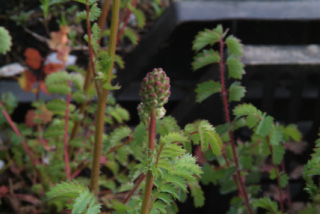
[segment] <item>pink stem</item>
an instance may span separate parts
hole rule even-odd
[[[64,152],[65,164],[66,176],[68,180],[71,180],[70,171],[69,163],[68,146],[68,132],[69,114],[69,108],[71,100],[71,91],[67,96],[67,105],[65,115],[65,125],[64,142]],[[69,83],[69,87],[71,87],[71,82],[69,79],[68,85]]]
[[[35,169],[38,162],[38,160],[34,159],[32,155],[31,151],[26,142],[22,137],[20,132],[16,126],[15,125],[10,116],[4,108],[3,107],[2,112],[3,114],[13,130],[16,134],[18,136],[21,138],[22,144],[31,162]],[[0,106],[3,106],[2,102],[0,102]]]

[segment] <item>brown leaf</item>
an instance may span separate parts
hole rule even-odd
[[[36,81],[37,81],[35,76],[34,75],[31,71],[30,71],[27,70],[22,73],[21,77],[18,77],[18,82],[21,88],[26,91],[30,92],[32,88],[32,87]]]
[[[46,73],[48,75],[52,73],[54,73],[64,68],[64,65],[63,64],[51,63],[44,66],[44,73]]]
[[[304,169],[304,166],[302,165],[298,165],[298,167],[297,165],[291,173],[290,173],[289,177],[292,179],[297,179],[301,177]]]
[[[294,153],[295,154],[302,154],[304,150],[305,150],[308,145],[308,143],[304,141],[300,142],[291,141],[284,144],[284,146],[285,148],[290,151]]]
[[[274,200],[279,201],[280,201],[280,195],[278,186],[271,184],[268,191],[267,191],[263,194],[268,197],[272,197]],[[288,194],[284,191],[282,191],[282,198],[285,202],[286,199],[288,199]]]
[[[30,127],[33,127],[35,125],[34,120],[35,116],[35,112],[32,108],[32,110],[29,110],[26,115],[25,118],[25,124]]]
[[[45,104],[42,104],[40,110],[41,111],[36,113],[36,118],[34,118],[38,120],[42,123],[46,124],[52,121],[53,113],[49,110],[47,109]]]
[[[39,69],[41,65],[42,58],[40,54],[36,49],[32,48],[27,48],[24,54],[26,58],[26,60],[25,61],[27,65],[34,69]]]

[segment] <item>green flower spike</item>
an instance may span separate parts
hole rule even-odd
[[[138,110],[141,121],[146,121],[149,117],[152,109],[156,108],[157,112],[157,118],[161,118],[165,115],[166,111],[164,107],[163,108],[164,104],[168,102],[168,99],[171,93],[170,90],[170,80],[167,76],[165,72],[160,68],[152,70],[154,71],[149,72],[143,80],[141,89],[140,94],[142,98],[142,102],[138,105]]]

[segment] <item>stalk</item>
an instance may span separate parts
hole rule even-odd
[[[145,189],[143,199],[141,210],[141,214],[148,214],[149,212],[149,207],[151,196],[153,184],[153,175],[150,169],[147,173]],[[150,114],[149,132],[148,147],[149,150],[148,155],[150,157],[152,153],[152,151],[154,151],[155,145],[155,141],[156,121],[156,110],[157,109],[153,108]]]
[[[279,192],[280,202],[279,201],[280,205],[281,214],[284,214],[283,196],[283,194],[282,189],[280,183],[280,179],[279,170],[276,164],[272,162],[273,167],[275,170],[277,182],[277,184]],[[267,141],[268,145],[271,155],[272,161],[273,159],[273,150],[270,140],[269,136],[267,136]]]
[[[69,161],[68,148],[68,132],[69,114],[69,108],[71,100],[71,91],[67,96],[67,103],[65,115],[65,126],[64,143],[64,150],[65,166],[66,176],[68,180],[71,180],[70,171]],[[69,87],[71,87],[71,82],[69,79],[68,85],[69,83]]]
[[[238,159],[234,137],[232,132],[230,129],[229,134],[229,135],[231,143],[232,151],[236,167],[237,176],[240,187],[239,191],[244,199],[245,200],[245,204],[249,213],[253,214],[253,211],[250,206],[248,194],[246,188],[246,187],[242,178],[239,164]],[[221,92],[223,101],[223,105],[225,116],[226,121],[227,123],[231,122],[230,117],[228,102],[227,98],[227,94],[224,77],[224,67],[223,54],[224,42],[222,36],[219,41],[220,45],[220,59],[219,63],[220,73],[221,86],[222,88]]]
[[[95,138],[94,145],[94,149],[92,167],[90,187],[91,191],[97,196],[98,192],[98,187],[100,167],[100,163],[102,144],[102,140],[104,129],[104,118],[106,106],[109,90],[103,88],[101,94],[98,98],[98,105],[96,119],[96,125],[94,137]],[[111,33],[109,43],[108,51],[108,55],[114,58],[115,54],[116,42],[117,33],[118,29],[118,23],[120,4],[120,0],[114,0],[112,7]],[[108,71],[108,79],[105,81],[110,84],[112,78],[113,62]]]

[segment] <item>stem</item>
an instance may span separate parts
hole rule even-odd
[[[129,139],[128,139],[124,142],[123,143],[116,146],[112,148],[106,153],[107,155],[112,153],[124,146],[133,141],[133,137],[131,136],[129,136]]]
[[[138,188],[144,179],[145,179],[146,175],[144,174],[142,174],[138,179],[136,184],[134,188],[129,192],[127,196],[123,202],[123,204],[126,204],[130,199]]]
[[[253,211],[250,206],[248,194],[243,180],[241,174],[236,148],[235,142],[233,134],[231,130],[229,130],[229,135],[231,143],[232,151],[235,163],[237,170],[237,176],[240,186],[239,192],[240,192],[245,201],[246,206],[249,213],[253,214]],[[230,124],[230,118],[228,102],[227,98],[227,94],[224,77],[224,67],[223,54],[224,42],[222,36],[219,41],[220,45],[220,59],[219,63],[220,73],[220,77],[222,90],[221,90],[223,102],[223,106],[225,115],[226,122]]]
[[[145,188],[142,205],[141,210],[141,214],[148,214],[149,212],[149,206],[151,197],[153,182],[153,175],[150,169],[147,173],[146,183]],[[155,134],[156,128],[156,109],[152,109],[151,114],[149,128],[148,155],[150,157],[152,153],[153,150],[154,152],[155,144],[155,138],[156,132]]]
[[[286,207],[290,206],[291,202],[291,196],[289,182],[286,187],[286,191],[288,196],[287,203],[286,205],[288,206]],[[285,164],[283,160],[281,163],[281,171],[284,171],[285,173]]]
[[[34,168],[36,169],[36,165],[38,164],[38,160],[34,159],[32,155],[31,151],[26,142],[22,137],[21,133],[15,125],[10,116],[4,108],[2,108],[2,112],[8,122],[13,130],[16,134],[17,136],[21,138],[22,144]],[[2,102],[0,102],[0,107],[3,106]]]
[[[71,180],[70,171],[69,161],[68,148],[68,132],[69,114],[69,108],[71,100],[71,92],[67,94],[67,103],[65,115],[65,125],[64,142],[64,152],[65,164],[66,176],[68,180]],[[69,87],[71,87],[71,82],[70,80],[68,81]]]
[[[123,24],[118,34],[117,41],[118,42],[123,34],[124,33],[124,29],[125,29],[128,23],[130,16],[132,12],[130,9],[126,8],[122,15],[120,20],[122,21],[119,23],[120,25],[123,20]],[[139,0],[133,0],[132,5],[133,8],[135,8],[138,1]]]
[[[102,5],[102,10],[101,10],[102,12],[99,18],[98,25],[99,23],[99,28],[101,29],[101,33],[99,41],[99,43],[101,42],[103,31],[105,27],[106,21],[108,14],[110,6],[111,0],[104,0],[103,7]]]
[[[96,127],[94,136],[95,136],[94,148],[93,157],[91,177],[90,187],[96,196],[98,193],[98,186],[100,167],[100,161],[102,145],[102,141],[104,129],[104,118],[106,106],[109,90],[105,89],[102,89],[101,96],[98,97],[98,105],[96,119]],[[108,55],[114,58],[115,54],[116,43],[116,39],[118,28],[118,20],[119,16],[120,0],[114,0],[112,7],[111,31],[110,38],[109,42]],[[105,81],[110,84],[112,78],[113,62],[108,71],[108,79]]]
[[[283,196],[282,189],[280,183],[280,179],[279,170],[276,164],[272,162],[273,167],[275,170],[276,174],[277,182],[279,192],[280,202],[279,200],[280,205],[280,209],[282,214],[284,214]],[[272,145],[271,145],[269,136],[267,136],[267,141],[268,145],[271,155],[272,161],[273,159],[273,150]]]

